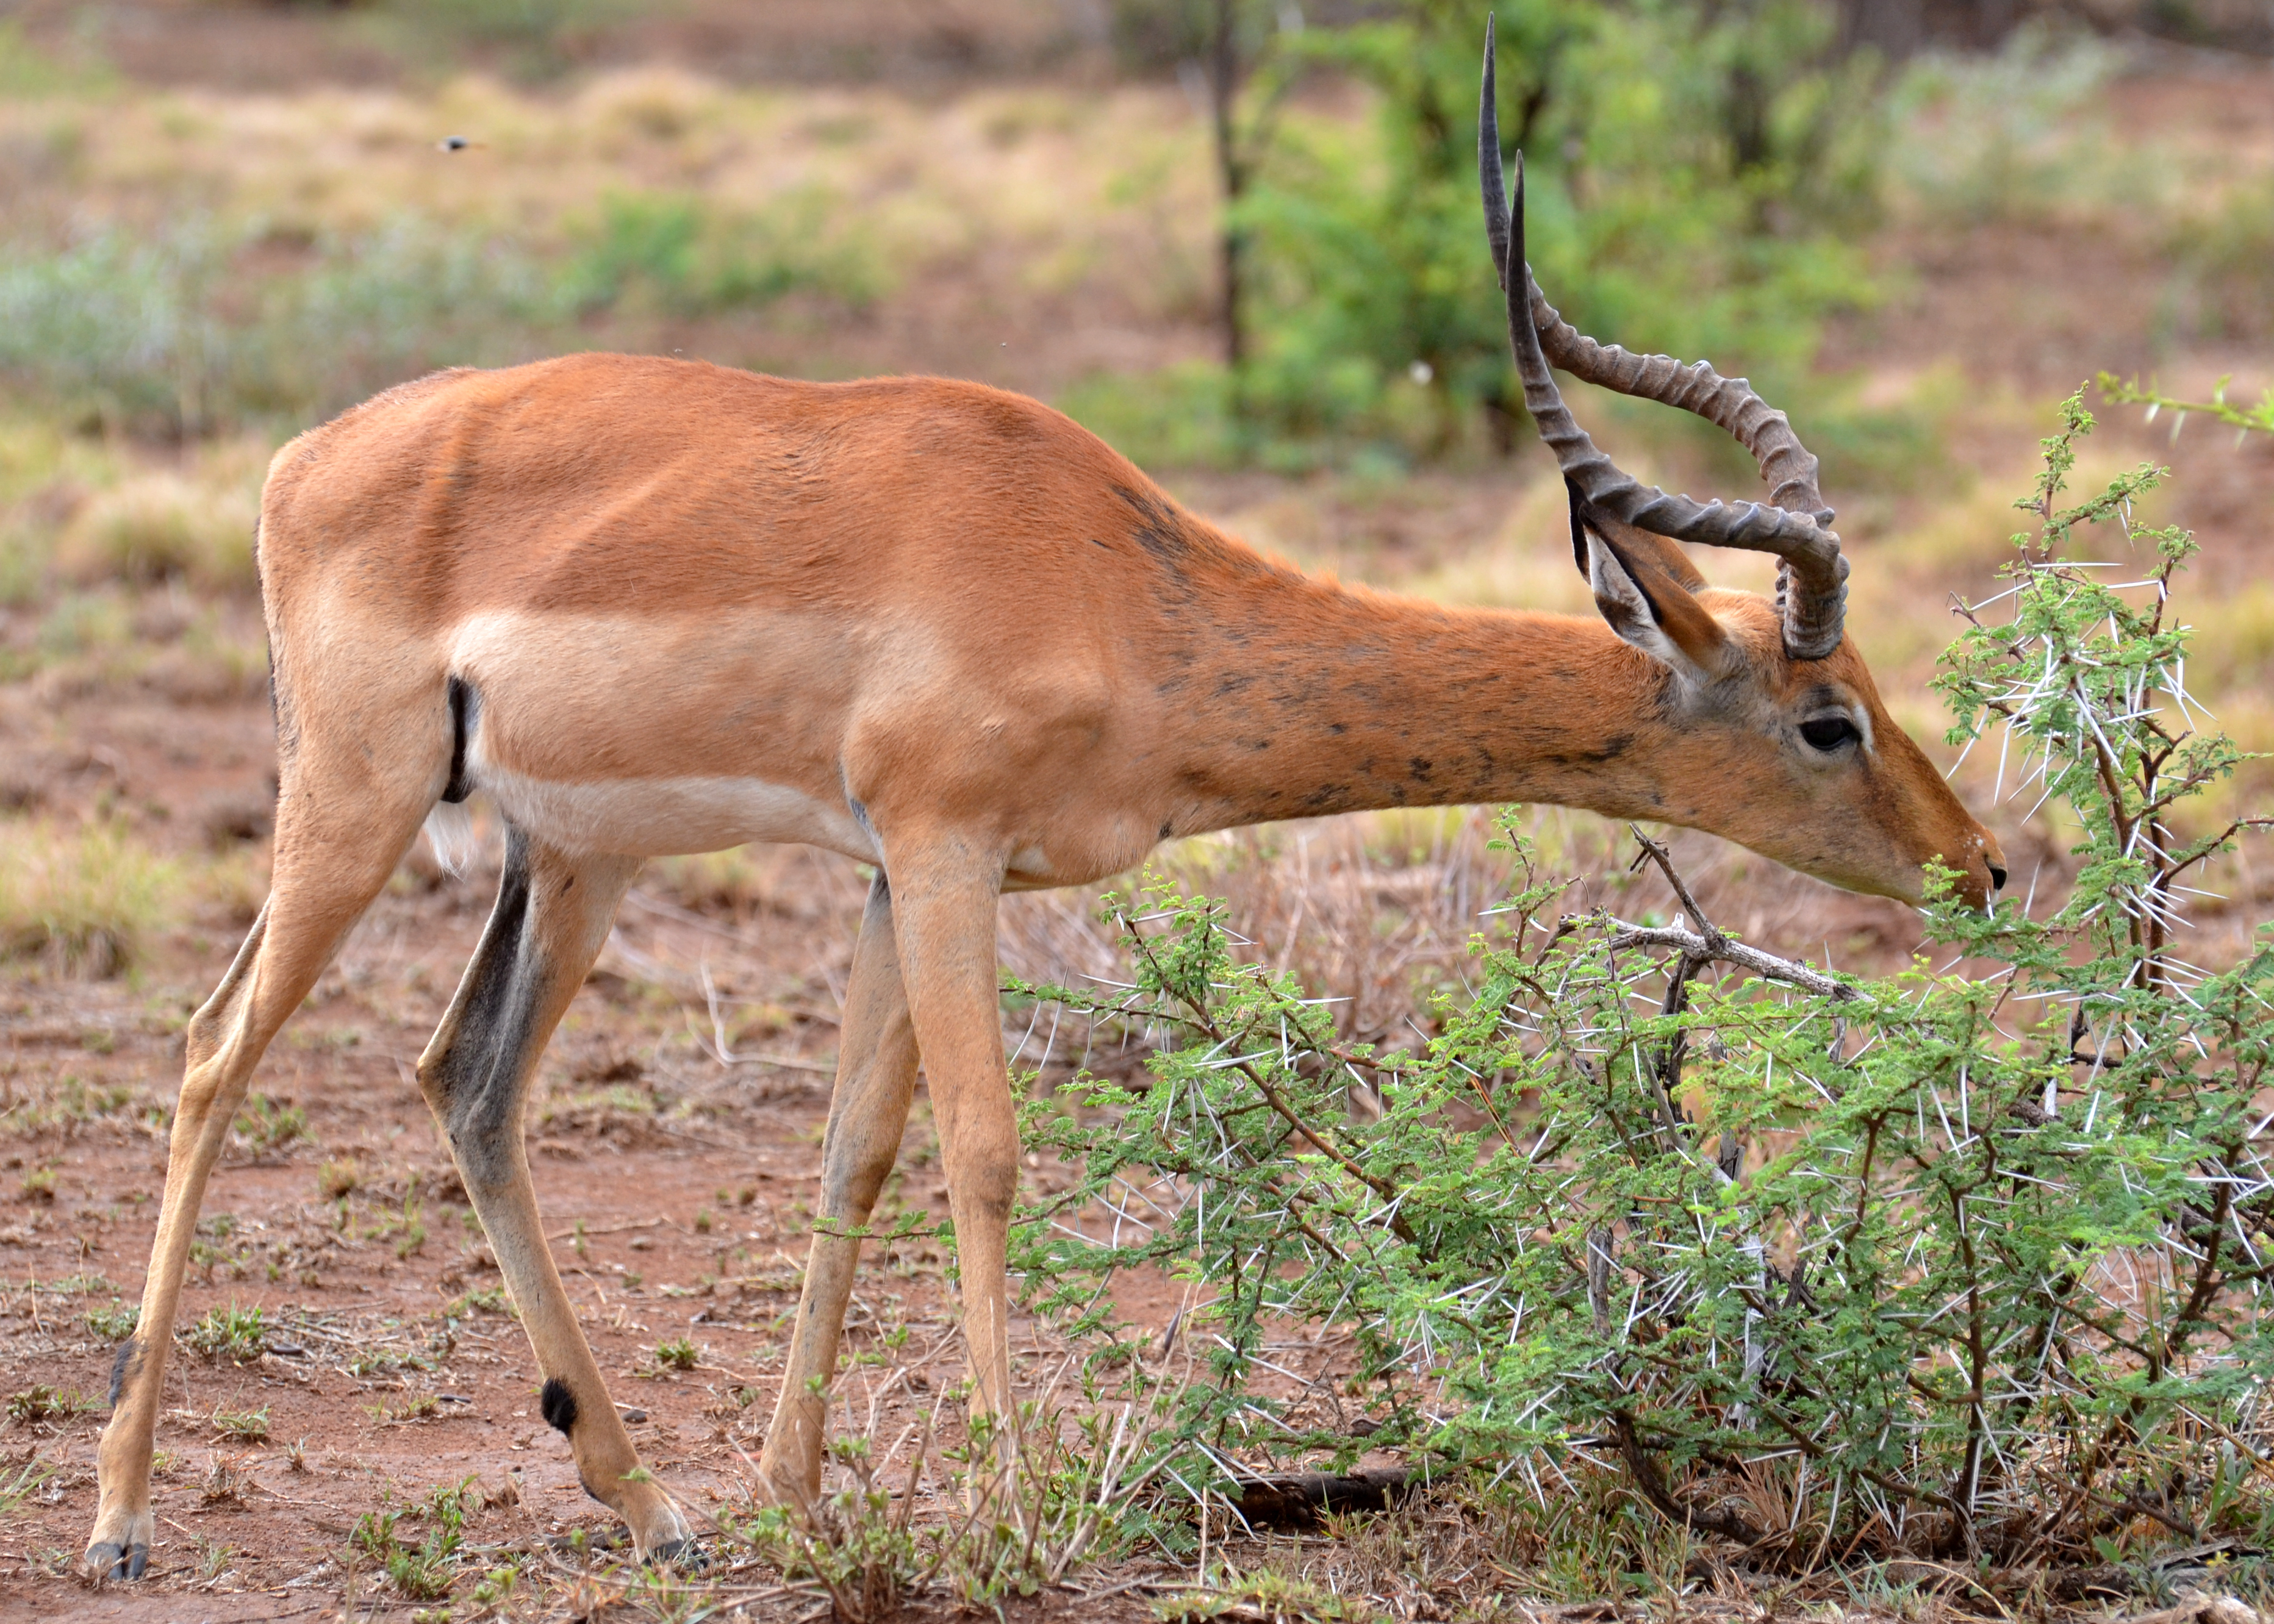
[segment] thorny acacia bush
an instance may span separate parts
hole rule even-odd
[[[2056,911],[2008,899],[1990,917],[1933,901],[1931,934],[1958,958],[1875,981],[1834,977],[1736,942],[1705,920],[1656,846],[1687,919],[1668,928],[1554,914],[1562,886],[1534,871],[1473,947],[1472,992],[1445,1003],[1442,1036],[1393,1066],[1337,1039],[1328,1011],[1290,979],[1239,961],[1220,906],[1161,888],[1111,903],[1136,968],[1129,987],[1028,989],[1155,1041],[1150,1083],[1037,1102],[1028,1132],[1083,1170],[1076,1188],[1028,1212],[1019,1239],[1030,1291],[1118,1380],[1149,1381],[1159,1334],[1116,1321],[1115,1276],[1152,1267],[1189,1283],[1193,1376],[1178,1387],[1163,1481],[1206,1496],[1282,1462],[1401,1447],[1417,1469],[1556,1503],[1618,1483],[1674,1524],[1739,1542],[1771,1568],[1919,1552],[2011,1563],[2114,1557],[2135,1523],[2194,1536],[2273,1522],[2274,1428],[2261,1401],[2274,1355],[2259,1309],[2274,1228],[2266,1092],[2274,1083],[2274,931],[2239,966],[2207,972],[2176,951],[2187,879],[2241,827],[2185,831],[2188,801],[2239,756],[2183,695],[2186,633],[2169,601],[2188,537],[2127,527],[2132,499],[2163,476],[2145,467],[2074,508],[2061,506],[2075,444],[2092,421],[2074,396],[2053,438],[2005,593],[1971,608],[1939,680],[1967,737],[2005,753],[2005,779],[2067,804],[2077,829],[2075,885]],[[2127,525],[2140,580],[2072,560],[2076,530]]]

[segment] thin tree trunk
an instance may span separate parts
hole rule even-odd
[[[1237,375],[1246,360],[1247,347],[1242,305],[1245,238],[1234,218],[1247,186],[1248,168],[1239,149],[1234,126],[1234,107],[1239,73],[1235,26],[1236,0],[1216,0],[1216,28],[1210,75],[1216,153],[1224,209],[1219,244],[1222,302],[1219,318],[1226,365]]]

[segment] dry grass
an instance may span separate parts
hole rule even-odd
[[[57,974],[97,978],[117,974],[132,965],[177,913],[182,901],[183,870],[113,824],[101,822],[74,829],[43,822],[0,826],[0,956],[34,960]]]
[[[692,204],[704,219],[785,244],[832,271],[832,289],[706,332],[703,352],[734,361],[828,372],[906,366],[910,325],[922,324],[937,366],[945,343],[995,375],[1046,393],[1096,369],[1155,365],[1206,340],[1209,185],[1201,131],[1176,90],[1135,86],[1096,94],[1052,86],[994,90],[931,103],[860,89],[784,94],[738,89],[675,69],[645,68],[598,76],[566,95],[532,95],[482,78],[460,79],[429,94],[317,88],[287,94],[51,95],[0,102],[0,189],[11,198],[10,235],[58,245],[113,224],[145,244],[171,244],[185,276],[209,245],[238,242],[220,274],[257,278],[305,267],[331,243],[414,227],[451,241],[502,244],[553,264],[608,235],[611,207],[628,199]],[[1047,346],[1000,344],[1034,330],[1015,311],[1039,304],[1087,313]],[[686,342],[666,311],[632,311],[622,340]],[[844,321],[842,284],[851,273],[883,303],[882,323]],[[435,150],[445,133],[476,143],[453,154]]]
[[[64,530],[56,550],[58,568],[69,578],[83,584],[109,579],[153,584],[174,578],[211,592],[244,592],[254,590],[253,534],[258,514],[254,492],[239,483],[218,488],[167,470],[134,476],[89,500]]]

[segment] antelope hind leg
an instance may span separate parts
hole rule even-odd
[[[918,1057],[894,937],[892,895],[881,872],[872,883],[859,935],[846,1002],[838,1071],[825,1135],[820,1218],[843,1230],[866,1224],[895,1160],[907,1116]],[[862,1244],[858,1239],[815,1234],[782,1386],[759,1464],[762,1481],[779,1500],[809,1507],[818,1497],[826,1416],[825,1387],[833,1376],[843,1321]]]
[[[289,771],[279,803],[279,825],[270,894],[222,982],[187,1026],[184,1075],[170,1136],[165,1188],[136,1331],[118,1350],[111,1383],[111,1415],[98,1447],[99,1505],[85,1559],[95,1579],[142,1576],[154,1530],[148,1486],[154,1432],[184,1268],[205,1188],[256,1064],[283,1022],[308,994],[343,937],[378,893],[418,828],[425,793],[418,786],[370,784],[351,802],[350,826],[340,827],[333,809],[341,801],[302,793],[310,769]]]
[[[527,1087],[546,1043],[604,944],[617,906],[640,865],[634,857],[568,858],[512,828],[496,906],[449,1009],[417,1067],[422,1091],[450,1142],[456,1162],[545,1375],[540,1406],[544,1418],[568,1438],[584,1490],[624,1517],[640,1556],[667,1559],[690,1547],[690,1527],[666,1494],[638,1470],[641,1464],[578,1325],[546,1243],[526,1160],[522,1119]]]

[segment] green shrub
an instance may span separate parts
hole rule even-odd
[[[1610,1478],[1669,1526],[1742,1543],[1751,1561],[1794,1568],[1822,1560],[2114,1560],[2142,1518],[2195,1540],[2267,1537],[2263,1407],[2274,1344],[2260,1312],[2274,1213],[2264,1093],[2274,1081],[2274,929],[2236,966],[2200,967],[2177,951],[2187,885],[2241,831],[2191,813],[2240,756],[2181,695],[2187,634],[2168,594],[2194,544],[2180,530],[2126,530],[2140,563],[2112,578],[2079,530],[2120,526],[2163,470],[2145,467],[2070,508],[2063,489],[2090,417],[2069,400],[1996,615],[1974,608],[1939,680],[1965,738],[2006,752],[2007,785],[2066,802],[2079,831],[2068,896],[1971,914],[1940,893],[1930,929],[1958,959],[1876,981],[1837,978],[1733,941],[1705,921],[1656,847],[1684,907],[1678,929],[1551,913],[1565,885],[1535,874],[1476,944],[1470,996],[1444,1000],[1441,1038],[1394,1063],[1337,1042],[1329,1012],[1287,978],[1234,959],[1221,906],[1160,888],[1117,908],[1136,982],[1107,996],[1049,989],[1072,1010],[1164,1038],[1142,1091],[1102,1085],[1029,1110],[1030,1139],[1083,1171],[1018,1232],[1030,1290],[1106,1371],[1143,1372],[1159,1334],[1117,1324],[1110,1285],[1125,1269],[1156,1266],[1193,1283],[1194,1378],[1177,1392],[1179,1481],[1233,1493],[1240,1470],[1396,1445],[1433,1473],[1475,1472],[1555,1512]],[[1354,1332],[1352,1365],[1288,1372],[1303,1327]]]
[[[1786,397],[1815,357],[1823,317],[1873,297],[1854,230],[1874,209],[1880,108],[1866,63],[1834,61],[1829,11],[1796,0],[1738,8],[1683,3],[1635,8],[1582,0],[1525,0],[1498,7],[1502,139],[1526,150],[1531,205],[1527,242],[1542,287],[1577,325],[1635,349],[1713,357],[1724,371],[1749,369]],[[1231,440],[1203,460],[1319,461],[1369,443],[1414,457],[1512,439],[1521,418],[1499,294],[1479,222],[1475,151],[1479,52],[1486,7],[1471,0],[1404,0],[1385,20],[1280,34],[1249,91],[1250,123],[1275,132],[1227,225],[1246,240],[1253,360],[1216,386]],[[1321,71],[1357,81],[1372,95],[1372,125],[1270,111],[1294,79]],[[1141,460],[1174,461],[1195,432],[1168,402],[1154,416],[1172,436],[1148,445],[1128,420],[1097,425]],[[1102,389],[1071,401],[1077,413],[1100,406]]]
[[[139,237],[109,229],[62,245],[19,240],[0,259],[0,370],[67,409],[107,424],[192,434],[249,418],[323,416],[406,376],[451,364],[497,364],[541,353],[568,312],[553,275],[511,239],[452,231],[410,216],[370,231],[284,243],[302,267],[263,274],[247,268],[267,244],[263,230],[187,215],[164,230]]]
[[[494,59],[516,79],[537,83],[556,79],[587,57],[599,34],[641,10],[632,0],[384,0],[370,8],[369,33],[407,57],[430,64],[436,71],[463,72],[469,55]]]
[[[2207,334],[2247,338],[2262,338],[2274,323],[2274,177],[2262,177],[2230,191],[2205,217],[2186,221],[2173,232],[2169,249],[2180,268],[2181,289],[2196,328]]]
[[[1912,205],[1931,219],[1962,227],[2002,219],[2042,219],[2066,209],[2105,205],[2111,187],[2126,178],[2100,107],[2101,93],[2123,64],[2120,51],[2087,34],[2062,34],[2034,22],[2014,31],[1996,53],[1973,56],[1925,55],[1911,64],[1894,87],[1891,110],[1902,138],[1891,145],[1892,169]]]
[[[809,187],[779,199],[763,212],[731,215],[714,210],[697,195],[666,192],[619,193],[604,200],[599,218],[576,232],[578,247],[563,276],[564,297],[580,310],[622,305],[682,317],[766,306],[798,291],[824,293],[852,309],[865,308],[879,292],[876,259],[847,225],[847,212],[825,191]]]
[[[106,64],[85,57],[62,58],[39,49],[25,38],[23,24],[15,18],[0,19],[0,95],[13,100],[23,100],[69,92],[99,92],[110,86],[116,77]]]

